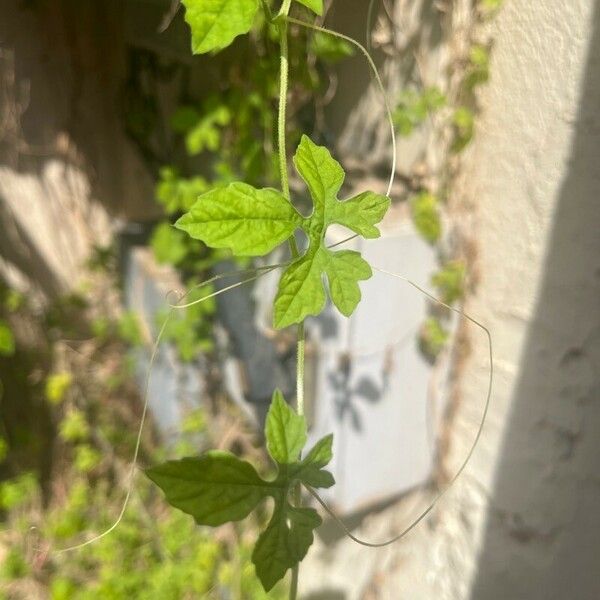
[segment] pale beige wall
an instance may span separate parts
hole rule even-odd
[[[600,5],[592,0],[509,1],[498,20],[491,83],[483,92],[484,108],[480,129],[464,174],[464,189],[476,202],[480,284],[466,307],[483,318],[494,334],[497,375],[490,417],[482,443],[469,470],[488,503],[472,514],[478,551],[472,598],[490,600],[505,598],[554,599],[600,597],[600,580],[597,576],[600,547],[600,437],[600,178]],[[463,400],[454,437],[456,452],[463,446],[460,423],[468,423],[481,400],[485,368],[484,349],[478,344],[462,380]]]
[[[600,6],[593,0],[509,0],[491,26],[494,43],[490,82],[480,93],[481,107],[475,141],[466,153],[453,193],[457,205],[464,203],[475,215],[467,221],[476,249],[474,267],[479,275],[478,285],[467,297],[465,309],[489,326],[494,340],[496,376],[491,407],[482,440],[466,472],[428,520],[398,545],[379,550],[358,547],[346,540],[321,545],[305,568],[306,589],[315,592],[314,598],[529,600],[590,600],[600,597],[598,558],[600,551],[600,435],[600,183]],[[463,459],[481,416],[488,376],[486,338],[470,330],[472,350],[460,377],[457,412],[451,423],[449,454],[443,460],[450,472]],[[371,538],[384,538],[402,523],[403,503],[367,520],[358,533]],[[319,583],[309,582],[313,573],[318,575]],[[330,595],[318,595],[317,590],[330,590]]]
[[[76,283],[93,246],[107,244],[113,229],[109,215],[143,220],[153,214],[153,180],[137,150],[124,133],[122,110],[127,50],[123,29],[124,11],[123,3],[112,0],[102,3],[58,1],[49,3],[4,3],[0,11],[0,275],[12,284],[26,287],[28,278],[49,297],[63,293]]]

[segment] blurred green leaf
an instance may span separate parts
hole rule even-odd
[[[105,340],[108,336],[110,332],[111,326],[111,322],[106,316],[100,316],[95,318],[91,321],[90,326],[92,332],[94,336],[100,340]]]
[[[65,416],[59,425],[59,436],[64,440],[68,442],[76,442],[86,440],[90,434],[90,427],[83,413],[77,409],[71,409]]]
[[[5,308],[9,312],[14,312],[20,309],[24,305],[25,301],[25,295],[18,291],[14,289],[9,289],[6,294],[4,301]]]
[[[1,578],[6,581],[10,581],[25,577],[30,570],[24,555],[19,551],[15,549],[11,549],[3,558],[0,569]]]
[[[442,108],[446,103],[446,97],[437,86],[425,88],[421,93],[414,90],[407,90],[401,95],[393,114],[394,123],[399,134],[403,136],[408,136],[419,126],[426,120],[427,116]]]
[[[38,490],[38,484],[36,476],[33,473],[27,472],[16,477],[0,483],[0,508],[7,510],[11,510],[21,506],[31,501]]]
[[[65,395],[71,386],[73,381],[73,377],[69,372],[53,373],[46,379],[45,388],[45,395],[47,400],[52,404],[56,405],[60,403],[64,400]]]
[[[421,329],[419,340],[421,349],[425,355],[431,359],[435,359],[447,343],[449,335],[439,320],[434,317],[429,317],[424,323]]]
[[[77,470],[83,473],[88,473],[97,467],[100,463],[102,459],[100,452],[91,446],[83,443],[75,448],[75,458],[74,463]]]
[[[437,197],[430,193],[426,192],[421,192],[411,200],[411,211],[414,225],[420,234],[430,243],[434,243],[439,240],[441,233],[441,223],[439,211],[439,203]]]
[[[195,177],[187,179],[180,176],[176,169],[169,167],[165,167],[160,170],[160,178],[156,188],[156,196],[158,201],[163,207],[167,215],[171,215],[188,211],[198,198],[202,194],[208,190],[209,186],[205,179],[201,177]]]
[[[178,133],[187,133],[201,118],[201,114],[195,107],[185,105],[177,108],[170,120],[173,130]]]
[[[119,338],[132,346],[140,346],[142,343],[142,333],[138,315],[134,312],[128,311],[121,315],[117,327]]]
[[[464,293],[464,283],[466,271],[466,267],[464,262],[460,260],[454,260],[448,262],[436,273],[432,277],[432,283],[439,291],[442,300],[447,304],[452,304],[463,297]]]
[[[12,356],[15,351],[15,340],[12,331],[9,326],[7,322],[0,319],[0,356]]]
[[[71,600],[76,597],[78,588],[76,582],[64,577],[59,576],[52,580],[50,587],[50,596],[51,600]]]
[[[489,11],[495,11],[500,9],[504,1],[505,0],[481,0],[481,4],[483,8]]]
[[[7,441],[2,437],[0,437],[0,463],[4,462],[8,454],[9,447]]]
[[[458,152],[464,149],[469,144],[473,137],[474,133],[474,116],[472,111],[465,106],[457,108],[453,116],[453,121],[455,128],[455,139],[452,146],[453,151]]]
[[[207,423],[206,418],[204,411],[200,409],[195,409],[197,410],[192,411],[186,415],[182,422],[182,433],[198,433],[203,432],[206,428]]]
[[[479,45],[473,45],[470,51],[469,60],[470,63],[465,78],[465,84],[469,90],[473,90],[478,85],[486,83],[489,79],[489,63],[490,59],[489,55],[489,51],[487,47]]]
[[[173,227],[169,222],[159,223],[154,230],[150,241],[150,245],[157,261],[162,264],[172,264],[176,266],[186,257],[188,253],[187,236]]]
[[[214,101],[205,104],[204,109],[196,122],[186,133],[185,138],[186,148],[190,156],[196,155],[206,150],[214,152],[219,148],[221,140],[221,129],[230,123],[231,119],[231,114],[227,105]]]

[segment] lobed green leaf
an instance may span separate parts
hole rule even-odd
[[[260,535],[252,555],[252,560],[255,565],[257,575],[266,591],[270,590],[279,580],[283,578],[288,569],[292,568],[304,558],[310,546],[313,542],[313,530],[323,522],[314,509],[308,508],[296,508],[285,502],[276,505],[271,521],[265,531]]]
[[[345,201],[338,200],[337,196],[344,180],[344,171],[338,162],[334,160],[328,150],[313,143],[307,136],[303,136],[294,157],[296,169],[307,185],[312,197],[314,208],[312,215],[302,223],[309,239],[309,247],[306,253],[290,265],[281,278],[275,302],[274,323],[278,329],[301,321],[308,316],[319,314],[324,307],[326,298],[323,281],[325,274],[329,284],[329,292],[334,305],[346,316],[351,315],[361,298],[358,282],[370,278],[373,272],[358,252],[349,251],[333,252],[325,247],[325,234],[328,226],[333,223],[342,224],[358,234],[372,239],[381,235],[375,225],[382,219],[390,204],[389,198],[372,192],[366,192]]]
[[[189,212],[185,214],[175,223],[176,227],[187,232],[190,236],[201,241],[214,248],[229,248],[236,256],[258,256],[266,254],[291,236],[294,231],[302,222],[303,218],[285,198],[282,194],[271,188],[258,189],[244,183],[236,182],[222,188],[213,189],[200,196]]]
[[[306,442],[306,421],[304,416],[298,414],[288,405],[280,391],[276,390],[273,396],[271,405],[267,415],[265,429],[267,448],[271,457],[279,464],[290,464],[298,461],[300,453]]]
[[[291,264],[281,276],[274,304],[274,323],[276,328],[282,328],[301,321],[308,316],[319,314],[325,306],[326,298],[322,280],[322,275],[326,262],[326,250],[318,248],[316,252],[308,253]]]
[[[374,224],[379,223],[389,208],[390,202],[389,197],[368,191],[360,194],[346,201],[340,201],[332,204],[330,212],[328,216],[331,223],[335,223],[343,225],[357,234],[367,239],[380,237],[380,233]]]
[[[274,321],[277,327],[281,328],[301,321],[308,316],[319,314],[325,305],[325,295],[322,279],[324,273],[327,277],[331,298],[334,304],[343,315],[350,316],[360,301],[361,294],[358,282],[372,277],[372,271],[369,265],[358,252],[352,251],[332,252],[321,246],[314,255],[306,255],[295,262],[284,272],[280,281],[275,303]]]
[[[339,224],[366,238],[376,238],[381,234],[375,225],[382,219],[390,204],[389,197],[371,192],[365,192],[342,202],[337,197],[346,176],[341,166],[325,147],[317,146],[306,135],[302,137],[294,157],[295,167],[309,189],[313,204],[313,213],[305,219],[282,194],[271,188],[260,189],[238,182],[222,188],[214,189],[200,196],[189,212],[177,221],[176,226],[213,248],[229,248],[236,256],[257,256],[266,254],[291,236],[297,228],[303,228],[308,238],[308,250],[290,264],[281,277],[274,307],[274,326],[280,328],[300,322],[308,316],[320,313],[326,303],[325,276],[329,285],[329,293],[334,304],[343,315],[348,316],[353,312],[361,298],[359,282],[371,278],[372,272],[367,262],[355,251],[332,252],[325,245],[325,235],[330,224]]]
[[[359,252],[353,251],[340,251],[334,253],[328,252],[329,259],[325,270],[328,278],[330,294],[333,302],[343,315],[350,316],[360,301],[361,293],[358,283],[359,281],[369,279],[372,275],[371,267],[361,256]]]
[[[331,460],[333,455],[332,452],[333,434],[329,434],[318,441],[303,460],[297,466],[291,474],[291,477],[299,479],[303,483],[312,487],[318,487],[327,488],[333,486],[335,481],[331,473],[323,469]]]
[[[293,159],[296,169],[309,188],[315,209],[316,216],[325,221],[324,211],[335,201],[344,181],[345,176],[342,166],[331,155],[326,147],[318,146],[312,142],[308,136],[303,135]]]
[[[191,29],[192,37],[192,53],[197,54],[220,50],[230,45],[236,36],[247,33],[251,29],[258,7],[258,0],[181,0],[186,9],[185,18]]]
[[[193,516],[198,524],[215,526],[245,518],[264,497],[282,495],[282,486],[275,482],[267,482],[262,479],[251,464],[236,457],[230,453],[221,451],[210,451],[200,457],[170,461],[146,470],[146,475],[160,487],[171,505]]]

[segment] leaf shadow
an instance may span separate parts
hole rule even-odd
[[[349,420],[355,431],[362,431],[360,404],[356,401],[361,399],[371,406],[381,400],[386,386],[386,381],[384,377],[382,386],[378,386],[373,379],[365,375],[361,376],[356,383],[352,383],[352,360],[348,354],[343,354],[340,358],[337,369],[329,372],[327,376],[328,383],[332,388],[334,397],[333,401],[336,415],[340,421]]]

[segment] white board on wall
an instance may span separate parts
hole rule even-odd
[[[362,300],[352,317],[348,320],[329,306],[320,318],[309,321],[308,327],[314,349],[311,359],[312,382],[308,386],[310,398],[308,402],[311,422],[311,442],[330,432],[334,432],[334,461],[331,466],[337,484],[323,495],[340,511],[351,512],[388,500],[425,482],[430,478],[434,459],[436,422],[443,409],[442,402],[432,390],[432,368],[418,348],[418,331],[427,315],[427,299],[407,283],[375,271],[372,279],[361,283]],[[410,226],[375,240],[361,243],[360,250],[371,265],[401,274],[427,289],[431,274],[436,268],[436,253]],[[334,232],[332,241],[338,241]]]

